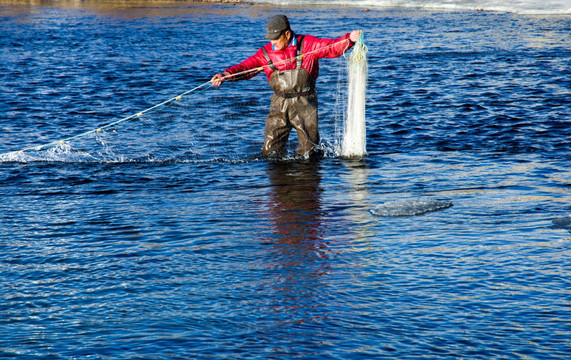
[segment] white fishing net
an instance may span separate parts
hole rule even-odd
[[[339,152],[342,157],[355,158],[359,158],[366,155],[366,130],[365,107],[368,65],[367,58],[367,48],[363,41],[363,32],[362,31],[359,39],[355,44],[352,51],[347,59],[348,79],[348,86],[347,105],[343,121],[343,132],[340,151]]]

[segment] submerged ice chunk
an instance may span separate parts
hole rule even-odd
[[[566,229],[571,231],[571,214],[569,215],[554,219],[553,222],[556,228]]]
[[[370,210],[372,214],[376,216],[387,217],[410,216],[415,216],[448,208],[454,205],[450,202],[426,198],[415,198],[413,199],[402,199],[381,204]]]

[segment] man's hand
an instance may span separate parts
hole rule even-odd
[[[361,34],[361,31],[359,30],[355,30],[350,33],[350,39],[353,43],[357,42]]]
[[[224,73],[214,75],[210,81],[213,85],[218,87],[219,86],[222,84],[227,76],[231,75],[231,74],[225,71]]]

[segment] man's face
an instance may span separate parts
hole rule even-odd
[[[285,49],[288,45],[289,43],[289,39],[291,35],[291,31],[287,30],[285,32],[280,35],[281,36],[274,40],[271,40],[271,43],[275,50],[281,50]]]

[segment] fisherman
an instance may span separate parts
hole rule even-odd
[[[339,57],[359,39],[360,31],[355,30],[337,39],[322,39],[309,35],[298,35],[292,31],[288,18],[284,15],[277,15],[267,20],[267,32],[265,36],[270,42],[258,50],[255,54],[239,64],[230,67],[222,73],[214,75],[210,82],[219,87],[225,80],[234,81],[249,79],[263,71],[266,73],[270,87],[275,91],[271,98],[270,113],[266,118],[264,140],[262,155],[270,157],[283,156],[291,129],[296,128],[299,146],[297,154],[306,157],[314,156],[320,141],[318,130],[318,102],[315,86],[319,70],[318,58],[332,58]]]

